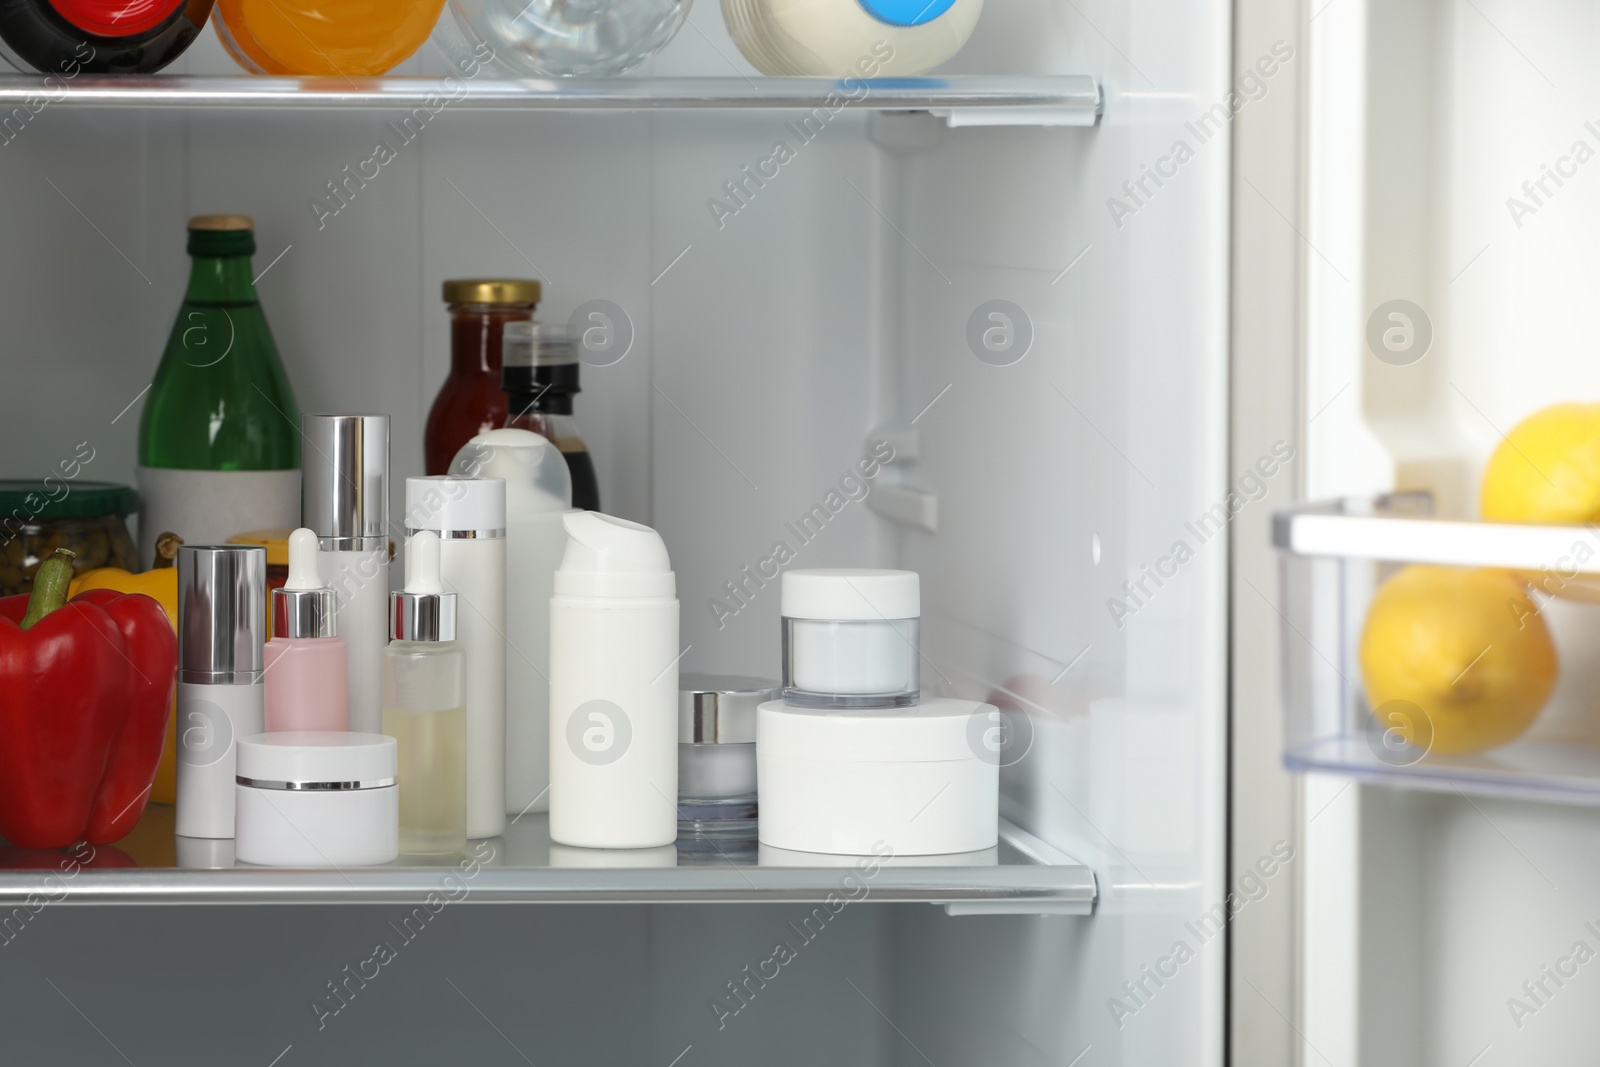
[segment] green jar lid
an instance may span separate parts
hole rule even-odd
[[[12,517],[26,522],[73,518],[112,516],[123,517],[138,509],[138,494],[132,487],[116,483],[52,478],[47,486],[45,480],[0,480],[0,524]]]

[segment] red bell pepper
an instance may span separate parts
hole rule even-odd
[[[74,555],[60,548],[37,569],[33,594],[0,598],[0,834],[17,846],[34,849],[64,848],[80,841],[105,845],[125,837],[142,815],[161,755],[176,680],[177,640],[160,604],[148,596],[93,589],[66,601]]]

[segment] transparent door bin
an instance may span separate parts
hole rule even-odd
[[[1600,686],[1600,527],[1519,525],[1434,519],[1427,494],[1401,494],[1368,501],[1351,500],[1302,506],[1276,515],[1273,541],[1282,553],[1281,621],[1286,725],[1285,765],[1293,772],[1330,772],[1397,786],[1600,805],[1600,711],[1591,699]]]

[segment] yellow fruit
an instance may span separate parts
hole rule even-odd
[[[1560,524],[1600,521],[1600,404],[1567,403],[1546,408],[1518,424],[1492,455],[1484,474],[1481,495],[1482,518],[1495,521]]]
[[[1471,753],[1498,746],[1522,734],[1546,703],[1558,677],[1557,655],[1551,637],[1521,578],[1506,571],[1408,565],[1382,585],[1369,607],[1358,652],[1368,704],[1380,721],[1418,749],[1439,754]]]

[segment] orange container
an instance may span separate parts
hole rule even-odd
[[[443,8],[444,0],[218,0],[213,18],[224,46],[241,66],[253,73],[284,75],[371,76],[385,73],[412,55],[427,40]]]

